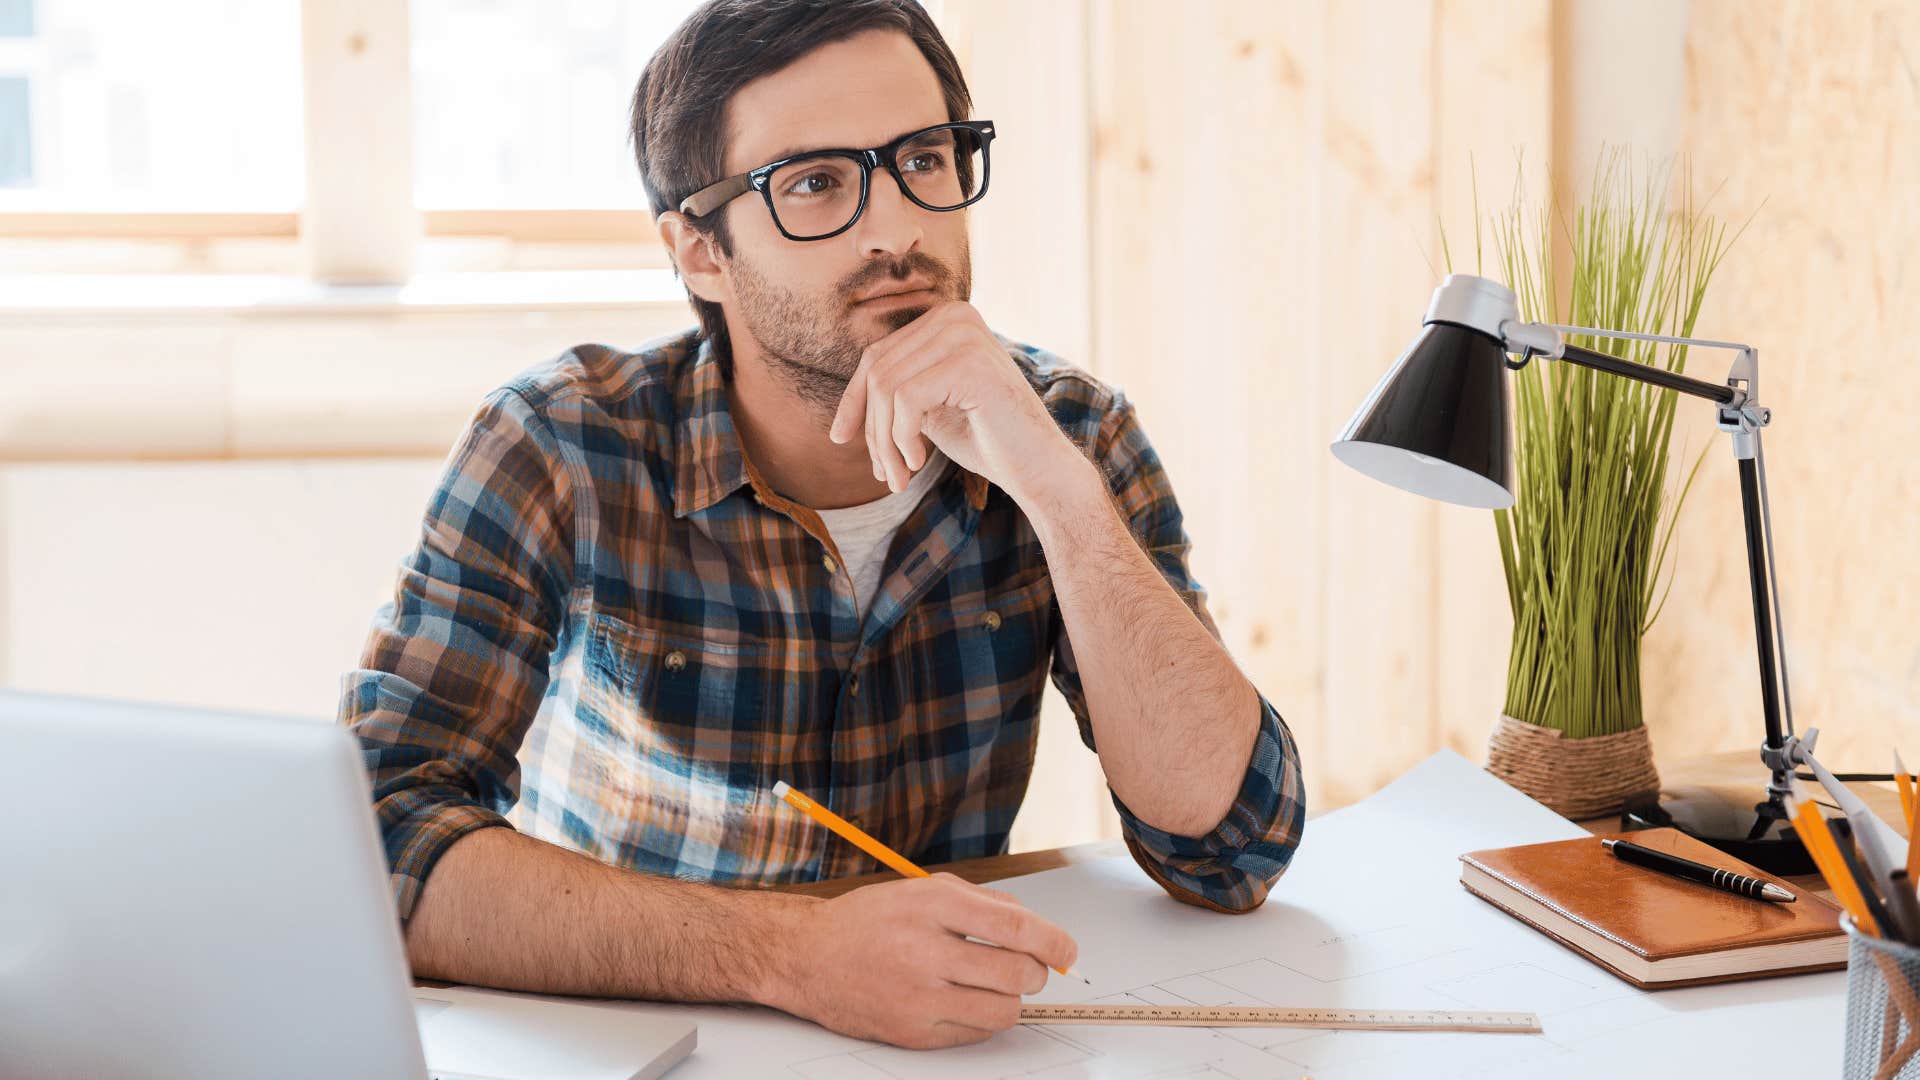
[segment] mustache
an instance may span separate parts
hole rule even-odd
[[[923,252],[912,252],[903,257],[880,256],[869,261],[842,281],[838,290],[849,307],[854,303],[853,297],[884,280],[904,281],[917,274],[929,281],[936,291],[950,295],[955,274],[947,265]]]

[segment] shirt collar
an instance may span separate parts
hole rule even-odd
[[[751,484],[762,500],[770,504],[786,502],[765,486],[743,452],[730,412],[725,374],[711,340],[702,336],[689,362],[683,365],[675,380],[674,515],[680,519],[716,504],[742,486]],[[964,487],[969,504],[976,510],[985,508],[988,480],[954,463],[954,470]]]
[[[745,462],[728,406],[726,379],[711,340],[702,335],[691,358],[677,373],[673,394],[677,416],[674,450],[675,482],[673,496],[676,518],[682,518],[711,506],[747,482]]]

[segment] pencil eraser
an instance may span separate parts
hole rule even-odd
[[[791,789],[788,784],[783,781],[777,781],[773,789],[773,795],[778,799],[784,799]]]

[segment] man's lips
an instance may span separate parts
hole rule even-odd
[[[905,289],[889,291],[870,295],[854,301],[857,305],[895,299],[910,299],[919,298],[924,294],[934,292],[931,285],[920,285]]]

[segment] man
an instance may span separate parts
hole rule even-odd
[[[1222,649],[1186,563],[1188,542],[1169,483],[1126,398],[1044,352],[997,337],[971,306],[966,207],[986,191],[993,125],[975,119],[956,61],[912,0],[715,0],[691,16],[651,60],[633,99],[634,145],[661,235],[694,302],[702,328],[628,352],[583,345],[491,394],[457,447],[341,707],[365,747],[412,965],[420,975],[533,991],[765,1003],[853,1035],[924,1048],[982,1039],[1016,1022],[1021,997],[1076,960],[1072,938],[1003,894],[946,876],[873,885],[827,901],[744,887],[866,873],[874,861],[769,797],[784,779],[921,863],[1001,853],[1030,774],[1042,682],[1050,674],[1100,758],[1136,861],[1176,898],[1228,912],[1255,908],[1290,859],[1305,818],[1298,758],[1286,727]]]

